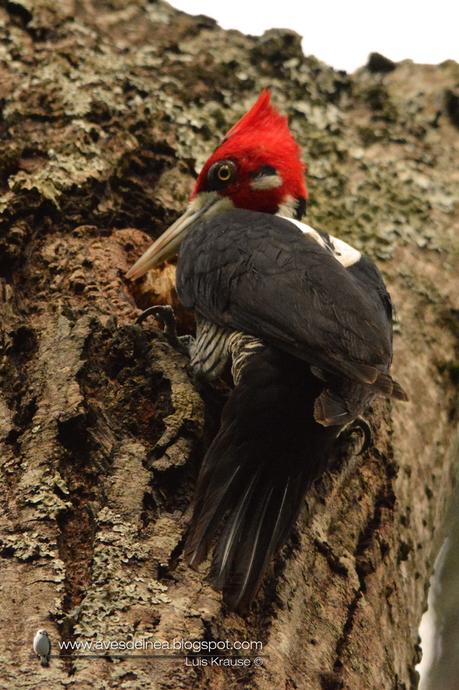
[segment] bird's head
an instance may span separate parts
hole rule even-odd
[[[270,104],[270,92],[265,90],[251,108],[229,131],[202,168],[191,196],[190,203],[184,214],[158,238],[129,271],[126,277],[136,279],[158,264],[174,256],[188,231],[195,222],[234,208],[239,208],[299,218],[304,214],[308,194],[305,183],[305,166],[300,159],[300,151],[288,127],[287,118],[283,116]]]
[[[286,214],[302,216],[304,211],[307,195],[304,176],[305,167],[300,158],[300,151],[288,127],[287,118],[282,116],[270,103],[270,93],[264,90],[253,107],[229,130],[222,142],[208,159],[200,173],[191,197],[192,202],[213,193],[234,207],[274,214],[284,210]]]

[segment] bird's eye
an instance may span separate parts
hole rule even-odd
[[[217,172],[217,175],[220,181],[224,182],[228,182],[231,177],[232,173],[230,166],[226,164],[222,164],[219,168]]]
[[[225,160],[213,164],[210,168],[207,176],[209,188],[212,190],[217,190],[222,188],[228,184],[234,179],[236,172],[236,164],[230,160]]]

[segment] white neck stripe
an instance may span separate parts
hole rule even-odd
[[[295,225],[305,234],[309,236],[317,242],[324,248],[329,250],[339,262],[346,268],[350,267],[359,261],[361,257],[361,252],[354,248],[350,245],[343,241],[330,235],[327,243],[318,231],[304,223],[293,218],[284,216],[283,214],[277,213],[279,215]]]

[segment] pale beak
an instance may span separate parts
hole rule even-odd
[[[191,202],[184,214],[175,221],[146,251],[129,270],[125,276],[129,279],[137,279],[159,264],[171,258],[177,254],[181,243],[188,233],[192,225],[198,220],[213,214],[228,207],[228,200],[213,191],[212,193],[202,193]]]

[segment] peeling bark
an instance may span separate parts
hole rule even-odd
[[[302,688],[311,690],[416,688],[417,630],[426,599],[426,587],[455,478],[457,449],[458,275],[459,190],[457,125],[450,99],[459,85],[459,66],[451,61],[436,67],[401,63],[389,71],[362,68],[350,77],[302,54],[298,35],[288,31],[271,31],[256,39],[221,30],[208,17],[191,18],[160,2],[18,0],[0,3],[0,421],[1,685],[20,688]],[[411,396],[409,405],[378,401],[370,414],[376,435],[375,447],[360,458],[345,448],[311,494],[292,537],[277,560],[248,616],[242,617],[221,609],[220,596],[181,557],[197,468],[217,422],[222,394],[208,394],[206,405],[189,378],[185,360],[153,325],[135,326],[139,308],[174,296],[172,267],[134,287],[125,281],[123,272],[183,207],[197,170],[224,133],[264,87],[272,88],[275,102],[288,114],[310,169],[312,203],[309,222],[351,242],[374,257],[383,270],[398,310],[394,372]],[[178,660],[58,657],[57,641],[137,639],[262,640],[264,666],[242,670],[189,666]],[[54,653],[50,667],[44,670],[30,652],[34,633],[41,626],[50,632]],[[181,328],[190,329],[192,317],[182,313]]]

